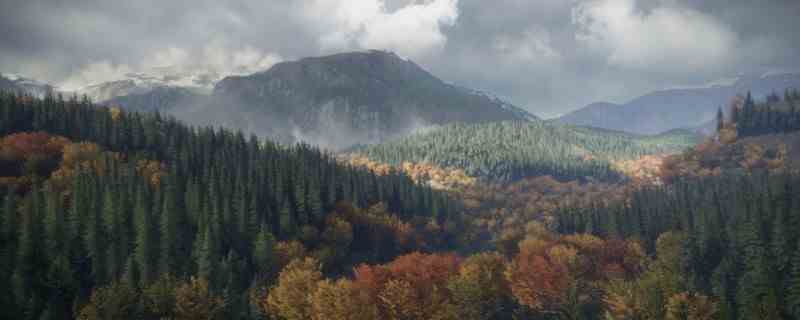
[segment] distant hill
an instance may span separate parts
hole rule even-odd
[[[594,103],[554,120],[560,123],[611,129],[643,134],[653,134],[677,128],[705,128],[708,122],[713,120],[718,107],[726,107],[736,95],[752,92],[753,96],[760,99],[774,91],[781,93],[788,88],[800,88],[800,74],[782,74],[759,77],[743,77],[728,85],[716,85],[702,88],[676,89],[658,91],[647,94],[621,105],[610,103]]]
[[[502,122],[483,124],[454,124],[434,129],[382,144],[356,148],[353,153],[362,154],[371,159],[396,165],[406,161],[418,163],[429,162],[443,167],[462,169],[469,175],[489,180],[505,182],[527,177],[549,175],[561,180],[590,179],[611,181],[620,179],[622,175],[612,170],[611,163],[617,160],[628,160],[651,154],[679,152],[699,142],[698,136],[692,132],[684,130],[674,130],[660,135],[644,136],[603,129],[596,129],[553,124],[545,122]]]
[[[239,105],[245,112],[266,114],[276,120],[271,124],[281,130],[289,129],[302,135],[304,139],[330,146],[339,147],[360,143],[376,143],[407,134],[421,127],[457,122],[474,123],[510,120],[527,121],[538,119],[525,111],[491,95],[445,83],[409,60],[401,58],[393,53],[380,51],[345,53],[277,64],[267,71],[247,76],[225,78],[216,85],[213,95],[218,99],[230,101],[229,105]]]
[[[538,121],[539,119],[526,111],[490,94],[450,84],[437,78],[413,62],[390,52],[372,50],[364,52],[352,52],[279,63],[266,71],[244,76],[221,77],[217,74],[160,68],[155,74],[130,73],[125,79],[91,85],[76,91],[80,95],[86,95],[101,105],[114,105],[137,111],[160,111],[197,125],[217,125],[239,129],[285,142],[304,141],[335,149],[345,148],[355,144],[378,143],[411,133],[420,128],[457,122],[476,123],[513,120],[518,121]]]

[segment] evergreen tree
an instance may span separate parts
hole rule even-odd
[[[788,283],[786,297],[786,312],[796,319],[800,319],[800,250],[795,250],[794,254],[792,255],[791,266]]]
[[[173,177],[171,175],[168,182],[163,186],[165,194],[160,219],[160,241],[161,241],[159,262],[160,264],[160,274],[174,276],[179,274],[178,262],[176,258],[180,255],[177,249],[180,236],[178,233],[178,207],[176,199],[177,187]]]
[[[213,284],[216,279],[217,264],[219,260],[217,252],[218,252],[214,235],[208,227],[198,239],[196,247],[196,256],[197,274],[201,279],[205,279]]]
[[[254,243],[252,255],[257,274],[262,278],[273,273],[272,268],[274,264],[273,250],[275,244],[275,240],[273,236],[269,231],[267,227],[262,225]]]
[[[139,287],[144,287],[153,281],[157,278],[158,264],[158,247],[156,241],[155,234],[156,230],[154,230],[156,225],[155,220],[148,208],[145,197],[144,192],[140,191],[136,202],[136,206],[134,210],[134,216],[138,219],[137,226],[136,248],[135,250],[136,264],[139,268],[138,272],[140,279]]]

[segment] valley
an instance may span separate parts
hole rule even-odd
[[[792,90],[758,99],[751,93],[736,95],[709,120],[700,118],[712,132],[703,134],[679,125],[647,134],[545,121],[494,96],[443,82],[410,61],[388,52],[370,51],[282,62],[261,73],[221,78],[212,91],[119,81],[93,93],[103,102],[56,93],[52,87],[17,76],[0,95],[0,189],[4,194],[0,220],[0,286],[12,288],[0,297],[0,319],[25,315],[56,319],[679,319],[689,309],[694,319],[792,319],[800,282],[798,238],[798,143],[800,94]]]

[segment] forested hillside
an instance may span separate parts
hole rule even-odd
[[[738,97],[732,106],[730,112],[730,121],[736,125],[736,131],[740,137],[755,136],[760,135],[791,132],[800,130],[800,91],[794,90],[786,90],[782,97],[776,93],[769,95],[765,101],[757,104],[749,93],[745,98]]]
[[[446,195],[415,183],[406,176],[395,172],[377,176],[364,169],[339,164],[331,155],[305,145],[283,146],[226,130],[189,127],[171,118],[96,107],[89,102],[48,97],[42,99],[2,93],[0,101],[0,188],[4,196],[0,226],[0,287],[6,288],[0,296],[0,319],[88,319],[167,318],[190,319],[255,317],[247,294],[267,286],[281,268],[295,258],[314,257],[328,274],[347,272],[357,263],[387,261],[402,253],[455,247],[457,218]]]
[[[363,148],[364,154],[344,159],[305,145],[286,146],[220,129],[189,127],[169,117],[98,107],[84,101],[2,94],[0,98],[0,188],[4,195],[0,212],[0,285],[10,289],[0,295],[0,319],[448,319],[800,319],[800,299],[799,177],[791,162],[792,148],[771,136],[740,134],[740,124],[720,114],[719,135],[681,152],[696,139],[683,131],[656,136],[635,136],[617,132],[546,124],[509,122],[479,125],[452,125],[387,144]],[[749,114],[776,112],[775,103],[790,106],[790,98],[752,107]],[[642,177],[620,179],[631,167],[650,167]],[[765,121],[749,127],[749,131],[768,132]],[[742,97],[740,110],[753,101]],[[384,154],[386,162],[371,160]],[[475,179],[476,172],[490,179]]]
[[[730,121],[720,110],[719,121],[719,136],[684,153],[667,159],[662,172],[665,184],[645,186],[630,193],[624,201],[597,202],[588,206],[564,206],[556,213],[558,233],[589,233],[605,238],[637,239],[648,252],[657,252],[660,244],[659,237],[666,233],[682,234],[683,240],[678,254],[674,256],[676,271],[685,276],[669,288],[660,283],[657,274],[615,283],[608,290],[611,314],[619,318],[664,318],[664,313],[654,301],[666,302],[667,292],[685,291],[711,298],[717,312],[698,319],[799,319],[800,314],[800,235],[797,231],[800,220],[800,177],[792,162],[791,140],[797,133],[793,123],[796,93],[786,93],[784,100],[773,94],[763,104],[756,104],[750,96],[734,99]],[[761,135],[781,132],[782,135]]]
[[[513,181],[525,177],[549,175],[563,181],[592,179],[614,181],[621,179],[620,173],[612,169],[612,161],[635,159],[647,154],[679,152],[697,142],[697,137],[689,132],[675,131],[655,136],[641,136],[612,131],[559,125],[542,122],[525,123],[519,122],[500,122],[472,125],[457,124],[441,127],[382,144],[363,147],[354,151],[375,160],[398,165],[405,161],[417,163],[428,162],[444,167],[463,169],[468,175],[503,182]]]

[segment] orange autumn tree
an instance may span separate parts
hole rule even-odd
[[[45,177],[53,170],[57,167],[61,159],[64,147],[70,143],[68,139],[58,136],[54,136],[44,132],[34,132],[32,133],[18,133],[9,135],[0,139],[0,176],[5,177],[19,177],[25,175],[36,175]]]
[[[397,258],[389,264],[373,266],[363,265],[355,269],[355,285],[359,290],[363,290],[367,296],[372,297],[371,303],[377,305],[381,319],[429,319],[446,312],[449,295],[447,288],[447,281],[458,272],[460,264],[460,258],[452,254],[432,254],[412,253]]]
[[[601,305],[601,284],[614,279],[634,277],[641,272],[645,256],[642,249],[636,243],[619,240],[605,240],[589,235],[556,236],[544,234],[536,237],[529,237],[519,244],[519,252],[507,266],[505,273],[514,297],[521,305],[525,306],[535,313],[555,316],[561,319],[575,319],[580,317],[586,307]]]
[[[104,175],[107,170],[109,159],[119,160],[117,153],[105,152],[97,144],[86,142],[66,144],[63,148],[63,156],[59,167],[50,176],[50,182],[53,187],[60,190],[65,190],[70,183],[73,176],[82,171],[89,172],[99,175]]]

